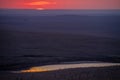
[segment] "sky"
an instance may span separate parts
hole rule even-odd
[[[0,8],[15,9],[120,9],[120,5],[118,4],[120,4],[120,0],[0,0]]]

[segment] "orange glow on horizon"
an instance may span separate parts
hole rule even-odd
[[[35,9],[41,7],[47,9],[120,9],[120,0],[0,0],[0,8],[15,9],[13,8],[18,9]]]
[[[56,2],[43,1],[40,1],[36,2],[26,3],[26,5],[36,6],[39,5],[45,5],[56,4]]]

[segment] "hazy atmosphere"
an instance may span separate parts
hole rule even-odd
[[[0,0],[0,80],[120,80],[120,36],[119,38],[120,30],[120,9],[119,0]]]

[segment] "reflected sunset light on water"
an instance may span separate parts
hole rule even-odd
[[[36,72],[43,72],[48,71],[48,70],[41,68],[33,67],[27,70],[22,70],[19,72],[23,73]]]
[[[31,67],[30,69],[18,71],[13,71],[13,73],[26,73],[39,72],[45,72],[59,70],[67,69],[76,68],[86,68],[99,67],[103,67],[116,66],[120,66],[120,63],[81,63],[79,64],[63,64],[49,65],[43,66]]]

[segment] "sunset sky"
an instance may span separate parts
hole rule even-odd
[[[120,5],[118,4],[120,4],[120,0],[0,0],[0,8],[5,8],[9,9],[7,8],[12,9],[10,8],[15,9],[38,9],[36,8],[43,9],[41,8],[48,9],[120,9]]]

